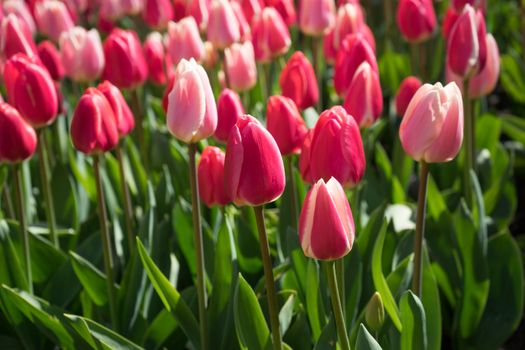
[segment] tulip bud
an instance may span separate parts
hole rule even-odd
[[[186,143],[191,143],[199,141],[212,135],[215,131],[217,124],[217,110],[213,94],[208,77],[204,69],[192,59],[189,61],[182,59],[178,65],[174,77],[174,84],[173,88],[169,94],[167,110],[167,123],[169,131],[177,138]]]
[[[170,0],[145,0],[145,4],[143,14],[142,12],[142,17],[145,23],[152,28],[160,30],[166,28],[169,21],[173,19],[173,8]]]
[[[406,41],[415,43],[425,41],[431,36],[435,29],[436,25],[436,17],[433,6],[432,0],[400,0],[397,9],[397,23],[400,31]]]
[[[80,99],[74,113],[71,125],[71,135],[72,141],[76,149],[88,155],[95,153],[105,152],[111,150],[118,144],[119,138],[115,115],[109,103],[103,94],[98,90],[94,88],[88,88],[84,94]]]
[[[143,49],[148,68],[148,76],[151,81],[156,84],[162,85],[166,84],[167,80],[168,70],[172,69],[171,59],[165,55],[165,51],[162,36],[159,32],[151,32],[146,39]]]
[[[4,162],[15,163],[20,162],[29,158],[33,155],[36,149],[37,139],[35,131],[20,115],[17,110],[10,105],[4,102],[0,102],[0,162]]]
[[[54,81],[58,81],[62,79],[64,75],[64,68],[62,64],[60,53],[52,42],[48,41],[42,41],[37,47],[40,60],[47,69]]]
[[[272,135],[254,118],[248,115],[239,116],[237,123],[230,132],[227,145],[225,163],[225,180],[226,192],[237,205],[244,205],[257,206],[274,201],[283,193],[285,185],[285,176],[283,163],[279,149]]]
[[[498,81],[500,69],[500,58],[497,43],[492,35],[487,33],[486,38],[487,56],[485,65],[483,69],[469,81],[469,97],[474,98],[478,98],[490,94],[494,89]]]
[[[267,5],[272,7],[276,9],[279,13],[285,22],[289,27],[295,24],[296,20],[296,13],[293,0],[267,0]]]
[[[249,90],[256,84],[257,78],[257,71],[254,54],[253,44],[248,41],[244,43],[236,43],[225,50],[225,65],[227,75],[228,75],[230,87],[234,90],[239,92]]]
[[[252,27],[252,40],[255,53],[255,57],[258,62],[268,62],[276,57],[286,53],[289,49],[291,44],[290,34],[288,28],[279,14],[273,7],[266,7],[254,20]]]
[[[209,19],[209,14],[210,0],[186,0],[186,12],[185,16],[181,17],[182,18],[186,16],[191,16],[195,21],[198,27],[203,31],[207,28],[207,24]]]
[[[359,33],[357,34],[349,35],[343,42],[337,56],[334,68],[334,86],[337,93],[342,97],[346,96],[355,74],[360,65],[364,62],[368,63],[374,71],[378,71],[377,63],[374,52],[366,40],[363,34]]]
[[[452,7],[457,11],[461,11],[465,5],[469,4],[470,5],[475,8],[478,8],[483,5],[483,0],[452,0],[451,3]]]
[[[209,207],[217,205],[223,206],[232,201],[225,191],[224,166],[225,158],[225,154],[220,148],[212,146],[207,146],[201,155],[198,167],[198,178],[199,194],[202,201]]]
[[[333,177],[327,182],[321,179],[313,185],[305,198],[301,212],[299,226],[299,237],[304,254],[309,257],[319,260],[335,260],[343,257],[351,251],[355,236],[355,226],[350,206],[343,188],[339,182]]]
[[[298,108],[303,109],[314,106],[318,100],[319,94],[317,82],[313,67],[305,56],[301,51],[296,51],[290,58],[281,73],[279,81],[283,96],[289,97],[294,101]]]
[[[400,86],[396,96],[396,111],[398,115],[402,117],[404,115],[409,103],[416,92],[420,88],[422,84],[420,80],[413,76],[409,76],[403,80]]]
[[[385,314],[384,307],[381,296],[379,292],[375,292],[372,296],[368,303],[366,307],[365,319],[368,326],[371,330],[375,332],[379,332],[384,322],[385,318]]]
[[[200,35],[199,30],[195,21],[192,17],[186,17],[177,22],[169,22],[166,40],[167,51],[172,59],[174,64],[178,64],[180,60],[194,58],[197,62],[202,60],[204,53],[204,45]]]
[[[363,62],[359,67],[355,73],[349,88],[348,93],[345,99],[344,106],[348,113],[353,116],[360,127],[369,127],[380,117],[383,107],[383,97],[378,74],[367,62]]]
[[[62,62],[66,76],[76,82],[90,82],[96,80],[101,74],[105,65],[105,58],[99,33],[95,28],[88,31],[81,27],[75,27],[70,30],[62,34],[59,42]]]
[[[459,13],[457,12],[452,8],[448,8],[443,18],[442,23],[442,34],[445,39],[449,39],[448,38],[453,27],[459,16]]]
[[[103,22],[113,22],[119,19],[125,15],[125,9],[121,0],[105,0],[100,2],[99,16],[99,20],[103,19]]]
[[[207,35],[208,39],[216,48],[223,49],[229,46],[240,39],[239,23],[238,22],[234,12],[230,4],[227,0],[214,0],[211,6],[207,28]]]
[[[239,25],[240,41],[243,42],[249,40],[251,40],[251,29],[250,24],[249,24],[239,3],[238,3],[234,1],[230,3],[230,4],[235,16],[237,21]]]
[[[334,25],[335,21],[336,9],[334,0],[302,0],[300,4],[299,13],[299,26],[302,32],[311,36],[319,36],[325,33]]]
[[[330,29],[323,37],[323,54],[325,59],[327,63],[332,64],[334,64],[336,60],[337,52],[334,41],[334,29]]]
[[[39,31],[51,39],[56,42],[59,38],[62,32],[64,32],[74,27],[74,23],[68,11],[66,6],[63,2],[56,0],[44,0],[36,3],[35,5],[34,14]]]
[[[321,113],[314,129],[309,132],[302,147],[299,165],[303,180],[310,183],[314,183],[320,179],[328,180],[333,177],[346,187],[352,187],[359,183],[365,172],[366,163],[360,131],[355,119],[348,114],[342,106],[336,106]]]
[[[217,108],[218,120],[217,127],[215,131],[215,138],[220,141],[227,142],[231,129],[237,123],[238,117],[244,114],[244,109],[242,103],[238,94],[233,91],[228,89],[224,89],[219,96]]]
[[[143,83],[147,77],[147,66],[139,39],[136,32],[123,30],[117,28],[112,31],[105,41],[103,45],[104,54],[106,62],[102,75],[103,79],[109,80],[114,84],[121,88],[133,88]]]
[[[135,122],[133,114],[119,89],[108,81],[104,81],[103,83],[99,84],[97,88],[106,98],[111,107],[114,114],[117,128],[120,137],[123,137],[131,133],[135,126]]]
[[[32,35],[36,35],[36,26],[31,10],[28,6],[25,1],[15,0],[5,0],[0,7],[2,9],[4,14],[3,18],[7,17],[9,14],[13,14],[20,20],[24,22]]]
[[[23,54],[19,53],[10,58],[7,62],[4,69],[4,77],[9,101],[32,126],[36,128],[51,124],[56,118],[58,113],[58,99],[56,89],[53,81],[49,73],[40,62],[30,58]]]
[[[267,128],[274,138],[283,156],[295,153],[299,153],[308,130],[294,102],[289,98],[282,96],[271,96],[268,101],[267,108]]]
[[[402,121],[399,132],[401,143],[406,153],[416,161],[423,160],[428,163],[451,161],[459,153],[463,137],[463,103],[461,93],[456,84],[452,82],[444,87],[438,82],[434,85],[424,84],[416,93],[409,104]]]
[[[246,19],[247,19],[248,23],[253,23],[254,18],[261,13],[261,12],[265,5],[263,1],[264,0],[235,0],[240,4]]]
[[[8,59],[17,53],[23,53],[30,57],[37,56],[37,49],[31,33],[27,25],[14,14],[10,14],[2,20],[0,36],[0,49],[3,57]]]
[[[124,13],[128,15],[135,15],[142,11],[142,10],[144,6],[144,0],[119,0],[123,9]]]
[[[333,39],[335,49],[338,50],[341,45],[343,40],[350,34],[355,34],[360,32],[362,27],[365,23],[364,16],[361,8],[359,4],[348,3],[340,7],[337,12],[337,17],[335,22],[334,35]]]

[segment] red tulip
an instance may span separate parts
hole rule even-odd
[[[124,30],[116,28],[111,33],[106,39],[103,46],[106,63],[102,74],[102,78],[111,82],[120,88],[133,88],[143,83],[147,77],[147,66],[139,39],[136,32]]]
[[[47,69],[54,81],[58,81],[62,79],[64,75],[64,68],[62,64],[60,53],[52,42],[48,41],[42,41],[37,47],[40,60]]]
[[[405,39],[410,42],[419,42],[424,41],[429,38],[434,31],[436,26],[436,17],[433,6],[432,0],[400,0],[397,9],[397,22],[401,33]]]
[[[296,13],[293,0],[267,0],[267,5],[275,8],[279,13],[283,19],[286,24],[290,27],[296,23]]]
[[[168,76],[172,73],[173,70],[170,57],[166,55],[161,34],[157,32],[151,32],[146,39],[143,49],[148,68],[148,76],[150,80],[156,84],[165,85],[168,80]]]
[[[20,20],[24,22],[32,35],[35,35],[37,30],[35,21],[32,14],[32,10],[29,7],[25,1],[15,0],[4,0],[0,9],[3,9],[3,18],[7,17],[10,14],[14,14]]]
[[[336,9],[334,0],[302,0],[299,9],[299,27],[306,35],[317,36],[322,35],[328,31],[333,26],[335,22]]]
[[[120,137],[123,137],[131,133],[135,126],[135,122],[133,114],[119,89],[108,81],[104,81],[104,82],[98,85],[97,89],[105,96],[111,107],[113,111],[115,118],[117,129]]]
[[[191,16],[196,22],[196,23],[201,30],[205,30],[207,28],[207,24],[209,19],[209,10],[211,2],[210,0],[186,0],[186,16]]]
[[[283,156],[295,153],[299,153],[308,130],[293,100],[284,96],[271,96],[268,101],[267,108],[267,128],[274,138]]]
[[[461,11],[465,5],[469,4],[475,8],[478,8],[482,6],[483,4],[483,0],[452,0],[451,2],[451,6],[457,11]]]
[[[80,99],[74,113],[71,126],[71,138],[76,149],[89,155],[95,153],[105,152],[114,148],[118,143],[119,137],[116,118],[110,104],[102,92],[94,88],[88,88],[84,94]]]
[[[20,115],[17,110],[10,105],[4,102],[0,102],[0,162],[4,162],[15,163],[20,162],[29,158],[33,155],[36,149],[37,139],[35,131]]]
[[[248,23],[253,23],[254,18],[261,13],[262,9],[264,8],[264,4],[263,0],[233,0],[240,4]]]
[[[145,0],[144,10],[142,14],[142,17],[145,23],[152,28],[157,29],[165,29],[169,21],[173,19],[173,8],[170,0]]]
[[[240,39],[239,23],[230,3],[226,0],[216,0],[211,4],[207,29],[207,35],[208,39],[216,48],[223,49],[229,46]]]
[[[398,115],[402,117],[404,115],[409,103],[416,92],[420,88],[422,84],[420,80],[417,77],[411,76],[404,79],[401,84],[397,93],[396,98],[396,111]]]
[[[296,51],[290,58],[281,73],[279,81],[283,96],[289,97],[294,101],[298,108],[303,109],[314,106],[317,102],[319,97],[319,92],[315,73],[313,67],[305,56],[301,51]]]
[[[240,40],[240,41],[245,42],[243,41],[251,40],[251,27],[245,16],[239,3],[238,3],[234,1],[230,3],[231,6],[239,26]]]
[[[351,209],[344,190],[341,185],[335,178],[331,178],[327,183],[322,178],[311,188],[306,197],[301,212],[299,227],[299,237],[304,254],[309,257],[320,260],[335,260],[344,257],[352,248],[355,236],[355,227]]]
[[[44,0],[36,2],[34,10],[34,14],[39,31],[54,41],[58,41],[61,33],[67,31],[73,27],[74,27],[74,23],[66,6],[63,2],[56,0]]]
[[[337,52],[334,41],[334,29],[332,29],[327,32],[323,37],[323,51],[324,57],[327,63],[332,64],[334,64],[336,60]]]
[[[231,200],[225,190],[224,170],[225,154],[220,148],[212,146],[207,146],[202,153],[198,167],[198,178],[199,194],[202,201],[209,207],[217,205],[223,206],[231,202]]]
[[[348,3],[338,9],[335,24],[333,37],[335,50],[337,50],[341,47],[342,42],[347,36],[351,34],[355,34],[361,32],[362,28],[365,24],[364,16],[361,8],[359,4],[354,4]]]
[[[312,184],[321,179],[328,181],[332,176],[346,187],[352,187],[359,183],[365,172],[366,163],[362,141],[359,128],[353,117],[349,115],[343,107],[335,106],[321,114],[314,129],[310,131],[305,140],[301,152],[299,165],[303,180]]]
[[[266,7],[254,20],[252,27],[252,38],[256,60],[260,62],[268,62],[274,58],[283,54],[289,50],[291,43],[290,34],[288,28],[279,14],[273,7]]]
[[[237,123],[238,117],[244,114],[244,109],[242,103],[238,94],[233,91],[225,88],[221,93],[218,100],[217,110],[218,120],[217,127],[214,134],[216,139],[223,142],[226,142],[233,126]]]
[[[225,50],[225,60],[226,70],[229,80],[230,87],[234,90],[239,92],[251,89],[257,83],[257,71],[254,54],[253,44],[248,41],[244,43],[236,43]]]
[[[453,27],[459,16],[459,13],[454,10],[454,9],[450,7],[450,8],[447,9],[443,18],[442,29],[442,34],[445,39],[449,39],[448,38]]]
[[[177,22],[170,22],[168,25],[167,38],[167,51],[172,59],[174,64],[178,64],[181,59],[188,59],[193,58],[197,61],[201,61],[204,55],[204,45],[202,40],[195,20],[191,17],[186,17]]]
[[[225,180],[226,192],[233,200],[235,204],[257,206],[274,201],[283,193],[285,185],[284,165],[277,145],[271,134],[254,118],[248,115],[242,115],[232,129],[228,139],[225,162]]]
[[[30,57],[37,56],[37,49],[31,33],[27,25],[14,14],[11,14],[4,18],[1,24],[0,41],[0,48],[2,55],[5,59],[8,59],[17,53],[23,53]]]

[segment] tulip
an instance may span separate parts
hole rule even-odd
[[[493,34],[487,34],[486,38],[487,56],[485,65],[483,69],[469,81],[469,98],[478,98],[490,94],[494,89],[498,80],[500,68],[500,58],[497,43],[492,35]]]
[[[335,260],[344,257],[352,248],[355,236],[355,227],[351,209],[343,188],[337,180],[333,177],[325,183],[324,179],[321,179],[315,183],[306,196],[301,213],[299,227],[299,237],[304,254],[309,257],[319,260]]]
[[[36,149],[37,141],[36,133],[29,123],[26,122],[15,108],[4,102],[0,102],[0,162],[18,163],[31,157],[34,153]]]
[[[273,7],[266,7],[254,20],[252,27],[252,39],[256,60],[260,62],[268,62],[274,58],[283,54],[289,50],[291,43],[290,34],[288,28],[279,14]]]
[[[397,9],[397,22],[401,33],[406,40],[413,43],[421,42],[426,40],[431,36],[435,29],[436,25],[436,17],[432,2],[432,0],[400,0]]]
[[[217,64],[219,60],[219,54],[212,44],[208,41],[207,41],[205,42],[204,43],[204,53],[201,61],[202,61],[203,66],[207,69],[214,69]]]
[[[168,75],[172,74],[172,69],[171,58],[165,54],[162,36],[159,32],[151,32],[145,40],[143,49],[148,68],[148,76],[150,80],[156,84],[165,85],[168,80]]]
[[[275,8],[279,13],[283,19],[286,24],[290,27],[296,23],[296,13],[293,0],[267,0],[267,5]]]
[[[45,66],[53,79],[53,80],[58,81],[62,79],[64,75],[64,68],[62,64],[60,53],[52,42],[48,41],[42,41],[37,48],[39,57],[44,66]]]
[[[213,94],[208,77],[204,69],[192,59],[188,61],[184,59],[179,64],[175,72],[173,89],[169,92],[167,111],[167,123],[169,131],[177,138],[186,143],[194,143],[210,136],[214,133],[217,126],[217,110]]]
[[[9,101],[32,126],[36,128],[51,124],[57,116],[58,112],[58,99],[56,89],[53,81],[48,71],[44,68],[42,64],[33,60],[22,54],[16,54],[7,61],[4,71],[4,77]]]
[[[111,33],[106,39],[103,45],[104,54],[106,62],[102,75],[103,79],[108,80],[120,88],[133,88],[143,83],[147,77],[147,66],[139,39],[136,32],[124,30],[116,28]]]
[[[378,119],[381,114],[383,107],[383,97],[378,74],[367,62],[363,62],[356,71],[353,78],[344,102],[344,106],[348,113],[353,116],[360,127],[369,127]]]
[[[483,0],[452,0],[451,3],[452,7],[457,11],[461,11],[465,5],[469,4],[475,8],[478,8],[483,5]]]
[[[231,200],[225,191],[224,170],[225,154],[219,147],[209,146],[203,150],[198,167],[198,182],[200,198],[209,208],[218,205],[223,206],[231,202]]]
[[[223,142],[227,142],[231,129],[237,123],[238,117],[244,114],[244,109],[241,101],[237,93],[229,89],[224,89],[221,93],[218,100],[217,110],[218,120],[217,127],[214,134],[216,139]]]
[[[81,27],[75,27],[70,30],[62,34],[59,42],[62,60],[66,76],[77,82],[89,82],[97,79],[101,74],[105,65],[105,58],[99,33],[95,28],[88,31]]]
[[[327,181],[332,177],[336,178],[343,186],[352,188],[359,183],[365,172],[366,163],[361,136],[358,125],[353,117],[349,115],[343,107],[336,106],[321,113],[314,129],[309,132],[302,147],[299,165],[303,180],[310,183],[314,183],[321,179]]]
[[[94,88],[88,88],[79,101],[74,113],[71,125],[71,138],[76,149],[84,153],[89,155],[108,151],[112,149],[118,144],[119,136],[116,117],[110,104],[102,92]]]
[[[238,3],[234,1],[230,3],[230,4],[235,16],[237,21],[239,25],[240,41],[245,42],[243,41],[251,40],[251,29],[250,25],[245,16],[239,3]]]
[[[396,103],[396,111],[398,115],[402,117],[404,115],[409,103],[416,92],[420,88],[422,84],[418,78],[413,76],[409,76],[403,80],[398,90],[395,101]]]
[[[56,0],[44,0],[36,3],[34,13],[36,21],[39,31],[54,41],[58,41],[62,32],[64,32],[74,27],[74,23],[68,11],[66,6],[63,2]]]
[[[374,71],[378,71],[377,63],[374,52],[366,40],[364,35],[358,32],[357,34],[349,35],[343,42],[337,56],[334,68],[334,86],[337,93],[342,97],[346,96],[355,74],[360,65],[364,62],[367,62]]]
[[[175,80],[173,75],[172,77],[170,77],[169,81],[164,90],[162,100],[162,106],[165,113],[167,113],[168,107],[169,98],[169,94],[172,90],[174,86]]]
[[[236,125],[231,129],[227,145],[225,164],[225,171],[226,191],[237,205],[259,206],[274,201],[283,193],[285,185],[285,176],[283,163],[277,143],[269,132],[254,118],[248,115],[244,115],[239,117]]]
[[[299,26],[302,32],[308,35],[315,36],[320,36],[327,32],[335,23],[336,9],[334,0],[302,0],[300,4],[299,13]]]
[[[119,0],[121,4],[123,10],[125,14],[130,15],[135,15],[139,13],[143,9],[145,0]]]
[[[157,29],[162,29],[166,28],[169,21],[173,19],[173,8],[170,0],[145,0],[144,10],[142,14],[142,17],[145,23],[152,28]]]
[[[319,96],[318,86],[314,70],[309,61],[301,51],[296,51],[290,58],[281,73],[279,81],[283,96],[289,97],[294,101],[298,108],[303,109],[314,106],[317,103]]]
[[[99,19],[103,19],[105,21],[111,22],[115,21],[119,19],[125,15],[125,9],[121,0],[105,0],[100,2]]]
[[[197,24],[200,29],[204,31],[207,27],[207,25],[209,18],[209,14],[210,0],[186,0],[186,14],[182,17],[189,16],[193,17]]]
[[[448,8],[443,18],[442,29],[442,34],[445,39],[449,39],[448,38],[453,27],[459,16],[459,13],[457,12],[452,8]]]
[[[20,20],[24,22],[33,36],[36,32],[36,25],[32,14],[30,9],[25,1],[17,0],[5,0],[0,7],[0,9],[3,8],[3,13],[6,18],[9,14],[14,14]]]
[[[248,23],[253,23],[254,18],[261,13],[263,8],[265,7],[264,4],[263,0],[233,0],[240,4],[246,19],[247,19]]]
[[[285,156],[295,153],[299,153],[305,137],[308,131],[304,121],[301,117],[300,113],[292,99],[284,96],[271,96],[268,101],[267,108],[267,128],[274,138],[282,155]]]
[[[251,89],[256,84],[257,78],[257,70],[255,60],[254,48],[251,42],[248,41],[244,43],[236,43],[225,50],[225,63],[226,73],[228,76],[230,88],[239,92]]]
[[[99,84],[97,88],[106,98],[109,103],[114,114],[117,128],[120,137],[123,137],[131,133],[134,128],[135,124],[134,116],[122,94],[120,90],[114,85],[108,81],[104,81],[103,83]]]
[[[23,53],[30,57],[37,56],[37,49],[32,37],[30,30],[25,23],[14,14],[10,14],[2,20],[0,36],[0,50],[4,58],[8,59],[17,53]]]
[[[177,22],[169,22],[166,40],[167,51],[172,59],[174,64],[178,64],[183,59],[188,59],[193,58],[197,61],[201,61],[204,54],[204,45],[202,40],[195,20],[191,17],[186,17]]]
[[[425,161],[426,163],[445,162],[452,160],[458,153],[463,139],[463,103],[461,93],[457,85],[453,82],[443,87],[439,82],[434,85],[424,84],[416,93],[409,104],[402,121],[399,132],[402,145],[407,154],[417,161]]]
[[[335,48],[334,37],[334,29],[330,29],[323,37],[323,52],[324,58],[328,64],[334,64],[336,60],[337,52]]]
[[[333,37],[334,43],[334,47],[337,51],[341,45],[343,40],[350,34],[355,34],[360,32],[365,23],[363,12],[359,4],[348,3],[342,6],[338,9],[335,24]]]
[[[212,4],[210,10],[207,31],[208,40],[218,49],[224,49],[240,39],[239,23],[238,22],[234,12],[230,4],[227,0],[215,0]]]

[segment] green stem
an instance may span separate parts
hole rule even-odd
[[[415,45],[419,46],[418,47],[419,55],[419,73],[420,77],[423,81],[427,81],[426,62],[426,51],[425,42],[421,42]]]
[[[192,205],[194,240],[196,253],[197,273],[197,282],[198,300],[199,314],[200,334],[202,349],[204,350],[208,349],[208,337],[206,313],[206,291],[204,263],[204,251],[202,238],[199,191],[198,186],[198,177],[196,163],[197,143],[192,143],[188,145],[189,153],[189,169],[192,197]]]
[[[226,58],[225,53],[223,49],[221,49],[220,51],[219,49],[220,63],[218,63],[222,65],[222,70],[224,74],[226,88],[228,88],[230,87],[230,83],[229,78],[226,67]]]
[[[9,218],[15,218],[14,210],[13,209],[9,187],[7,184],[7,180],[2,189],[3,200],[5,204],[6,215],[5,216]]]
[[[135,249],[135,241],[133,233],[133,216],[131,199],[128,186],[127,184],[124,163],[124,151],[121,146],[117,144],[116,151],[119,167],[120,176],[121,182],[121,189],[123,197],[124,209],[124,213],[126,228],[128,242],[128,246],[130,257]]]
[[[298,230],[298,212],[297,193],[294,174],[293,169],[293,160],[292,156],[287,156],[285,162],[286,166],[286,170],[288,174],[287,178],[289,182],[288,184],[289,188],[290,198],[291,196],[291,206],[292,222],[294,230]]]
[[[465,153],[464,174],[464,190],[466,201],[469,207],[471,206],[472,202],[472,191],[470,177],[470,170],[474,168],[474,151],[475,153],[474,144],[474,123],[468,92],[469,81],[468,79],[464,81],[463,92],[464,100],[463,98],[464,110],[465,137],[464,144]]]
[[[418,61],[418,51],[417,44],[415,43],[411,43],[410,46],[411,61],[411,65],[412,75],[421,77],[419,70]]]
[[[264,75],[265,75],[266,91],[266,100],[264,101],[267,101],[272,94],[272,88],[271,73],[271,69],[270,62],[266,63],[263,63]]]
[[[345,272],[344,263],[344,257],[335,261],[335,266],[337,281],[339,295],[342,308],[343,316],[347,315],[346,314],[345,303],[345,280],[344,276]]]
[[[48,171],[48,163],[47,152],[45,144],[45,138],[44,129],[38,129],[38,135],[39,167],[45,203],[46,216],[50,233],[51,240],[56,248],[59,248],[59,244],[56,226],[56,222],[53,201],[53,197],[50,184],[50,177]]]
[[[30,248],[29,235],[27,223],[25,214],[24,205],[24,199],[22,183],[23,183],[21,165],[21,163],[17,163],[13,165],[14,174],[13,178],[15,190],[17,208],[18,212],[20,226],[20,230],[22,237],[25,264],[27,281],[28,285],[28,290],[30,294],[33,294],[33,282],[31,265]]]
[[[342,308],[341,300],[339,294],[339,289],[337,283],[336,270],[334,261],[327,261],[325,265],[329,284],[332,308],[335,318],[337,331],[340,344],[342,350],[349,350],[351,349],[349,340],[345,324]]]
[[[147,172],[149,169],[149,161],[148,157],[145,142],[144,129],[144,125],[143,113],[138,91],[138,88],[135,88],[130,91],[131,92],[132,106],[133,112],[136,122],[136,134],[139,146],[140,155]]]
[[[412,289],[415,294],[419,296],[421,291],[422,258],[422,250],[424,234],[427,188],[429,168],[427,163],[421,160],[420,165],[420,177],[419,181],[418,204],[416,215],[416,229],[414,243],[414,264],[412,285]]]
[[[106,284],[108,296],[111,321],[114,330],[118,330],[117,317],[116,291],[114,284],[114,271],[113,273],[114,260],[112,254],[110,236],[108,228],[108,222],[101,175],[100,170],[100,155],[96,153],[93,157],[94,163],[94,168],[97,192],[97,196],[98,206],[97,205],[101,229],[100,230],[103,247],[103,257],[106,276]]]
[[[275,288],[273,271],[269,249],[269,245],[265,226],[264,217],[263,206],[256,206],[258,207],[253,207],[256,218],[260,241],[260,245],[264,271],[268,305],[274,350],[282,350],[282,343],[279,325],[279,312],[278,308]]]

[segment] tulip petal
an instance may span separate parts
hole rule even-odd
[[[299,226],[299,237],[302,248],[306,256],[314,257],[311,246],[311,236],[314,217],[315,211],[315,205],[319,188],[325,182],[321,179],[316,183],[313,186],[306,196],[304,202],[300,217]]]
[[[225,190],[228,197],[236,199],[237,195],[244,158],[244,149],[241,136],[240,131],[236,124],[231,130],[228,139],[225,160],[225,168],[224,172],[225,184]],[[240,205],[243,203],[237,203],[236,204]]]

